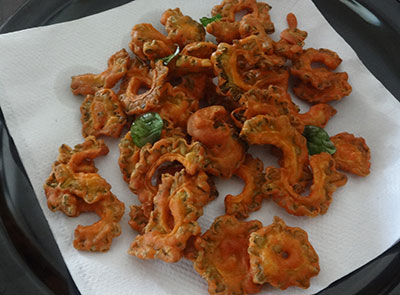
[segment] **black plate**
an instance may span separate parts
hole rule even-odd
[[[0,112],[0,254],[0,294],[80,294],[67,269],[41,210],[26,174],[13,141],[8,132],[2,113]],[[400,47],[400,3],[394,0],[377,1],[367,0],[312,0],[331,24],[355,50],[364,63],[398,100],[400,100],[400,60],[397,55]],[[317,294],[322,295],[372,294],[400,295],[400,241],[393,247],[371,262],[336,282]],[[53,0],[31,0],[24,4],[0,29],[2,33],[75,19],[109,9],[130,2],[129,0],[77,0],[73,1]],[[379,25],[369,22],[371,15],[380,21]]]

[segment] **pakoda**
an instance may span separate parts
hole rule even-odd
[[[336,147],[336,151],[333,155],[335,162],[336,168],[343,171],[349,172],[356,175],[363,176],[367,176],[370,172],[370,160],[371,156],[370,154],[370,150],[365,141],[362,137],[356,137],[352,134],[346,132],[342,132],[330,138]]]
[[[192,140],[201,142],[205,146],[207,162],[204,167],[205,171],[213,175],[227,178],[231,177],[234,172],[244,160],[245,156],[245,148],[233,127],[230,123],[228,112],[221,106],[212,106],[203,108],[194,113],[188,120],[187,129],[189,135],[192,136]]]
[[[310,192],[308,196],[303,196],[296,192],[290,184],[289,179],[290,175],[286,169],[270,167],[266,168],[266,182],[264,186],[264,194],[271,197],[278,205],[285,209],[288,213],[299,216],[307,216],[314,217],[326,213],[332,201],[332,194],[336,191],[338,187],[345,185],[347,181],[347,177],[343,174],[336,171],[335,162],[330,154],[325,152],[311,156],[309,161],[313,177],[313,183],[310,188]]]
[[[126,116],[122,109],[119,101],[113,90],[104,88],[98,91],[94,96],[90,95],[87,95],[81,106],[81,111],[82,133],[83,137],[86,137],[90,135],[97,136],[103,135],[113,137],[119,137],[123,128],[127,121]]]
[[[262,145],[271,144],[281,149],[283,153],[282,164],[288,175],[288,180],[291,185],[297,183],[301,180],[303,172],[308,165],[308,156],[306,139],[291,125],[287,116],[282,116],[274,117],[266,115],[258,115],[244,122],[240,135],[244,140],[250,144]]]
[[[226,214],[233,215],[238,218],[246,218],[249,216],[249,212],[257,211],[261,207],[261,203],[263,199],[263,185],[265,182],[265,177],[263,163],[259,158],[253,158],[250,154],[246,154],[245,160],[240,167],[233,173],[245,182],[243,190],[239,195],[235,196],[228,194],[224,199]]]
[[[283,290],[291,286],[296,286],[304,289],[309,287],[310,283],[310,278],[315,276],[320,272],[319,257],[310,243],[306,232],[300,228],[287,226],[281,218],[275,216],[273,224],[262,228],[250,234],[250,242],[248,250],[250,261],[251,271],[254,275],[253,281],[258,284],[268,283]]]
[[[100,74],[85,74],[72,77],[71,86],[71,91],[76,95],[94,95],[95,93],[103,88],[113,88],[125,75],[129,66],[130,62],[130,58],[128,53],[124,48],[110,57],[108,61],[108,69]]]
[[[108,149],[105,145],[103,141],[98,141],[92,136],[87,138],[83,144],[76,145],[74,150],[64,144],[59,149],[60,153],[58,159],[53,165],[52,171],[44,186],[46,196],[49,209],[54,212],[59,211],[64,212],[67,216],[74,217],[78,216],[83,212],[93,211],[99,215],[101,219],[92,225],[88,226],[84,226],[78,225],[75,231],[74,247],[79,250],[94,251],[107,251],[110,247],[113,238],[120,235],[121,231],[118,221],[122,218],[124,211],[124,204],[117,199],[110,191],[111,187],[96,171],[93,161],[95,157],[108,153]]]
[[[183,169],[181,172],[177,172],[174,176],[167,174],[162,174],[162,181],[154,198],[154,208],[151,214],[148,222],[144,229],[144,233],[136,237],[129,250],[129,254],[134,255],[142,259],[160,259],[166,262],[175,262],[181,259],[187,242],[189,238],[201,234],[201,229],[196,220],[203,214],[202,208],[216,196],[211,190],[207,180],[208,176],[202,171],[195,175],[188,175]]]
[[[176,47],[173,41],[169,39],[157,30],[150,24],[146,23],[142,23],[134,26],[131,32],[132,39],[129,46],[133,53],[138,57],[143,60],[147,60],[154,61],[157,59],[165,57],[171,55],[175,51]]]
[[[208,290],[210,294],[224,294],[228,295],[239,294],[256,293],[261,289],[261,285],[253,283],[253,274],[250,268],[248,250],[250,234],[260,229],[262,226],[261,222],[255,220],[247,222],[239,221],[233,216],[229,215],[225,215],[216,218],[210,229],[195,241],[195,246],[198,252],[194,265],[195,270],[208,282]]]
[[[160,20],[161,24],[165,25],[165,28],[168,34],[167,38],[171,40],[173,43],[177,44],[182,48],[190,43],[204,41],[205,39],[205,31],[202,25],[192,19],[191,17],[183,15],[179,8],[169,9],[164,12]]]

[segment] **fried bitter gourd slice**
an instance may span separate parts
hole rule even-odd
[[[111,245],[112,239],[120,234],[121,231],[118,222],[121,218],[124,212],[124,204],[117,199],[110,191],[111,187],[96,171],[93,161],[95,157],[108,153],[108,149],[102,140],[97,140],[92,136],[85,139],[85,143],[77,145],[72,149],[68,146],[64,144],[59,148],[60,153],[57,160],[53,165],[52,171],[44,186],[48,206],[51,211],[61,211],[71,217],[75,217],[84,212],[92,211],[97,213],[101,219],[93,225],[87,226],[78,226],[75,231],[74,247],[80,250],[95,251],[107,251]]]
[[[251,36],[235,41],[233,45],[222,43],[219,44],[216,51],[212,55],[211,60],[214,67],[214,71],[218,78],[218,85],[217,89],[220,94],[228,96],[234,101],[238,101],[243,93],[254,87],[253,85],[258,81],[248,80],[242,73],[255,68],[259,71],[262,70],[271,70],[281,68],[285,62],[285,58],[273,54],[271,55],[265,54],[266,48],[265,42],[257,36],[251,34]]]
[[[268,115],[276,117],[277,116],[284,115],[288,116],[291,124],[301,133],[303,133],[305,125],[311,125],[320,127],[324,127],[332,116],[336,114],[336,110],[331,106],[327,104],[319,104],[311,106],[308,112],[300,114],[298,106],[294,104],[290,97],[290,95],[280,87],[271,85],[266,89],[252,89],[243,94],[239,102],[242,105],[231,112],[231,117],[237,127],[242,128],[244,121],[252,118],[258,115]]]
[[[160,98],[165,91],[166,87],[167,76],[169,71],[168,67],[164,66],[160,59],[156,64],[154,69],[152,69],[149,75],[151,76],[151,85],[148,85],[149,80],[147,77],[144,81],[141,77],[139,80],[135,77],[131,79],[127,87],[126,92],[120,95],[121,102],[125,109],[126,114],[131,115],[135,115],[142,114],[158,109],[160,106]],[[144,86],[143,85],[149,88],[146,92],[139,94],[140,86]]]
[[[293,88],[294,93],[301,99],[313,103],[324,103],[335,100],[339,100],[351,93],[352,88],[348,82],[348,76],[346,72],[331,72],[339,66],[342,60],[340,58],[336,53],[330,50],[322,48],[317,50],[313,48],[308,48],[293,61],[293,65],[291,69],[291,74],[299,78],[301,80],[296,82]],[[323,63],[326,67],[313,68],[312,63]]]
[[[174,52],[176,47],[173,41],[169,39],[148,23],[142,23],[136,25],[132,28],[131,35],[132,39],[129,46],[133,53],[141,59],[146,60],[154,61],[157,59],[165,57],[170,55]]]
[[[224,0],[220,5],[216,5],[212,10],[212,16],[221,15],[221,20],[212,22],[206,26],[207,32],[215,36],[218,43],[223,42],[231,43],[235,39],[243,38],[243,31],[247,32],[245,25],[251,22],[249,19],[256,20],[258,21],[260,28],[259,30],[269,34],[274,32],[274,26],[270,18],[269,11],[272,8],[266,3],[262,2],[258,2],[254,0]],[[239,21],[235,21],[235,14],[243,11],[248,13]],[[244,35],[248,37],[248,34]]]
[[[303,172],[308,165],[308,153],[306,139],[291,125],[287,116],[272,117],[267,115],[258,115],[244,122],[240,135],[250,144],[262,145],[271,144],[279,148],[283,152],[282,165],[288,172],[288,180],[290,184],[295,184],[301,181]]]
[[[189,16],[184,16],[178,7],[174,9],[169,9],[164,12],[160,20],[161,24],[165,25],[165,28],[168,34],[167,38],[171,40],[173,43],[177,44],[182,48],[190,43],[204,41],[205,39],[205,31],[202,25],[195,21]]]
[[[250,258],[251,271],[254,275],[253,281],[259,284],[268,283],[273,286],[282,289],[286,289],[291,286],[296,286],[304,289],[309,287],[310,283],[310,278],[318,274],[320,269],[318,256],[308,239],[307,233],[300,228],[287,226],[281,218],[275,216],[273,224],[260,229],[250,234],[250,242],[248,250]]]
[[[194,175],[204,166],[205,156],[205,151],[200,142],[195,142],[189,145],[184,138],[177,136],[171,137],[163,138],[153,144],[147,144],[143,146],[140,152],[139,160],[135,166],[130,177],[129,188],[137,195],[140,202],[146,206],[146,211],[152,208],[153,200],[154,195],[157,193],[157,187],[152,184],[152,178],[158,168],[164,163],[177,161],[183,165],[189,175]]]
[[[356,137],[352,134],[346,132],[342,132],[330,138],[336,147],[336,151],[333,155],[337,169],[361,176],[367,176],[370,172],[370,150],[365,141],[363,137]]]
[[[204,167],[207,173],[217,176],[228,178],[230,178],[234,172],[244,160],[245,156],[245,149],[230,121],[228,113],[223,106],[210,106],[197,111],[189,118],[187,128],[188,132],[192,137],[193,140],[201,142],[205,146],[207,163]]]
[[[149,221],[144,229],[144,233],[136,237],[130,248],[129,253],[142,259],[160,259],[167,262],[176,262],[182,258],[184,249],[189,238],[201,234],[201,229],[196,220],[203,214],[203,207],[216,195],[213,194],[207,180],[208,176],[202,171],[195,175],[188,175],[183,168],[173,176],[168,174],[163,174],[161,183],[157,193],[154,198],[154,209],[151,213]]]
[[[90,135],[96,136],[104,135],[112,137],[119,137],[123,128],[127,122],[125,113],[122,109],[119,101],[112,89],[103,89],[98,91],[95,95],[87,95],[81,106],[82,135],[86,137]]]
[[[308,196],[303,196],[295,192],[292,185],[290,185],[289,180],[288,170],[270,167],[266,168],[266,182],[264,186],[264,194],[271,196],[275,202],[289,213],[294,215],[315,217],[326,213],[332,201],[332,195],[338,187],[345,185],[347,181],[347,177],[343,174],[336,171],[335,162],[330,154],[324,152],[310,157],[310,164],[313,175],[313,183],[310,188],[310,192]]]
[[[256,293],[260,290],[261,285],[253,283],[252,277],[253,275],[250,269],[248,249],[250,233],[259,230],[263,225],[257,220],[246,222],[237,220],[234,216],[229,215],[225,215],[216,218],[208,231],[207,231],[195,241],[195,246],[198,252],[194,265],[195,270],[208,282],[208,290],[210,294],[226,295]]]
[[[253,158],[250,154],[246,154],[245,160],[240,167],[233,173],[245,182],[243,190],[239,195],[235,196],[228,194],[224,199],[226,214],[233,215],[238,218],[247,218],[250,212],[256,211],[261,207],[261,203],[263,199],[263,185],[265,182],[265,177],[263,163],[259,158]]]
[[[71,86],[71,91],[76,95],[94,95],[95,93],[103,88],[113,88],[117,83],[121,79],[125,76],[128,67],[130,63],[130,58],[128,53],[124,48],[110,57],[108,61],[108,69],[100,74],[85,74],[72,77]]]

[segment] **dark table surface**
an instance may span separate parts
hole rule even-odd
[[[56,244],[52,238],[47,223],[42,214],[12,140],[9,136],[0,110],[0,258],[0,294],[50,294],[79,294],[64,264]],[[400,47],[400,3],[396,0],[312,0],[335,28],[357,52],[364,63],[391,92],[400,101],[400,59],[396,58]],[[49,24],[81,17],[110,8],[130,1],[124,0],[0,0],[0,33],[4,33],[43,24]],[[369,295],[400,295],[400,242],[382,255],[359,270],[335,282],[320,295],[348,295],[352,294]],[[371,26],[358,17],[356,9],[359,5],[371,11],[383,22],[384,28]],[[34,18],[34,13],[25,18],[26,12],[38,12],[47,8],[54,11],[56,7],[64,5],[68,8],[60,13],[56,13],[42,20]],[[18,18],[8,19],[20,9]],[[23,197],[25,205],[21,207],[20,202]],[[337,13],[341,13],[341,19],[337,19]],[[52,4],[41,7],[42,3]],[[42,235],[50,236],[45,240]],[[344,3],[350,8],[344,8]],[[36,227],[30,227],[34,222]]]

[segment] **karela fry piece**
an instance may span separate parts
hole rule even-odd
[[[167,38],[175,44],[178,44],[182,48],[191,43],[196,42],[205,41],[205,31],[202,25],[194,20],[189,16],[183,15],[179,8],[169,9],[164,12],[160,20],[161,24],[165,25],[165,28],[168,34]]]
[[[120,226],[117,222],[122,218],[124,211],[124,204],[117,199],[110,191],[111,187],[96,171],[93,161],[95,157],[108,153],[108,149],[102,140],[97,140],[92,136],[85,139],[85,143],[76,145],[73,149],[63,143],[59,150],[60,154],[53,166],[52,172],[44,185],[48,206],[51,211],[61,211],[71,217],[75,217],[84,212],[92,211],[98,214],[101,219],[92,225],[88,226],[84,226],[78,225],[75,231],[74,247],[79,250],[94,251],[107,251],[111,245],[112,239],[120,234],[121,230]]]
[[[195,270],[208,282],[208,290],[210,294],[226,295],[256,293],[261,289],[261,285],[253,283],[253,274],[250,269],[248,249],[250,234],[262,228],[262,223],[256,220],[245,222],[237,220],[234,216],[229,215],[225,215],[216,218],[208,231],[207,231],[195,241],[195,246],[198,252],[194,265]]]
[[[241,137],[250,144],[262,145],[271,144],[282,150],[283,154],[282,165],[288,173],[288,180],[291,185],[299,182],[302,178],[303,172],[308,165],[308,155],[306,139],[291,125],[287,116],[272,117],[267,115],[258,115],[244,122],[244,124],[240,134]]]
[[[300,228],[287,226],[281,218],[275,216],[273,224],[260,229],[250,234],[250,242],[248,250],[250,261],[251,271],[254,275],[253,281],[259,284],[268,283],[283,290],[291,286],[297,286],[304,289],[309,287],[310,283],[310,278],[318,274],[320,269],[318,256],[308,239],[307,233]]]
[[[125,114],[122,109],[119,101],[112,89],[103,88],[95,93],[95,95],[87,95],[80,108],[81,112],[82,132],[83,137],[86,137],[90,135],[96,136],[104,135],[112,137],[119,137],[123,128],[127,122]]]
[[[169,39],[148,23],[142,23],[136,25],[132,28],[131,35],[132,39],[129,45],[132,52],[142,60],[147,60],[154,61],[157,59],[165,57],[171,55],[175,51],[176,47],[173,41]]]
[[[336,147],[336,151],[333,155],[335,162],[336,168],[343,171],[349,172],[356,175],[363,176],[367,176],[370,172],[370,160],[371,156],[370,154],[370,150],[366,143],[364,138],[360,137],[356,137],[352,134],[346,132],[342,132],[330,138]]]
[[[288,213],[299,216],[307,216],[314,217],[326,213],[332,201],[332,195],[338,187],[345,185],[347,181],[347,177],[343,174],[336,171],[335,162],[330,154],[324,152],[310,157],[310,164],[313,175],[313,183],[311,186],[309,196],[303,196],[295,192],[292,185],[290,185],[289,180],[288,170],[270,167],[266,168],[266,182],[264,186],[264,194],[271,197],[278,205],[285,209]]]
[[[257,211],[261,207],[261,203],[263,199],[263,185],[265,182],[265,177],[263,165],[263,162],[257,158],[253,158],[250,154],[246,154],[246,158],[240,167],[233,173],[245,182],[243,190],[239,195],[235,196],[228,194],[224,199],[226,214],[233,215],[238,218],[246,218],[249,216],[249,212]]]
[[[189,238],[200,234],[201,230],[196,220],[203,214],[202,208],[216,196],[213,192],[207,181],[208,177],[204,171],[192,176],[187,174],[183,168],[173,176],[169,174],[162,174],[162,181],[154,198],[154,208],[151,214],[148,222],[144,229],[144,233],[137,236],[131,245],[129,253],[142,259],[160,259],[167,262],[176,262],[182,258],[184,249]]]
[[[129,187],[138,197],[140,201],[145,207],[147,217],[150,212],[146,211],[152,208],[154,195],[157,193],[157,187],[152,184],[152,178],[156,171],[163,163],[176,161],[181,163],[185,167],[186,171],[189,175],[194,175],[204,166],[205,156],[205,150],[199,142],[195,142],[189,145],[184,138],[177,136],[161,139],[152,145],[148,143],[140,149],[140,155],[139,160],[135,166],[130,177]]]
[[[130,63],[130,58],[128,53],[124,48],[110,57],[108,61],[108,67],[105,71],[100,74],[85,74],[72,77],[71,86],[71,91],[76,95],[94,95],[95,93],[103,88],[113,88],[117,83],[120,80],[126,75],[127,69]]]
[[[207,162],[204,167],[205,171],[213,175],[227,178],[231,177],[234,172],[244,160],[245,156],[245,147],[238,137],[236,132],[232,125],[227,111],[221,106],[210,106],[198,110],[189,118],[187,126],[188,133],[192,136],[192,140],[201,142],[205,148]]]

